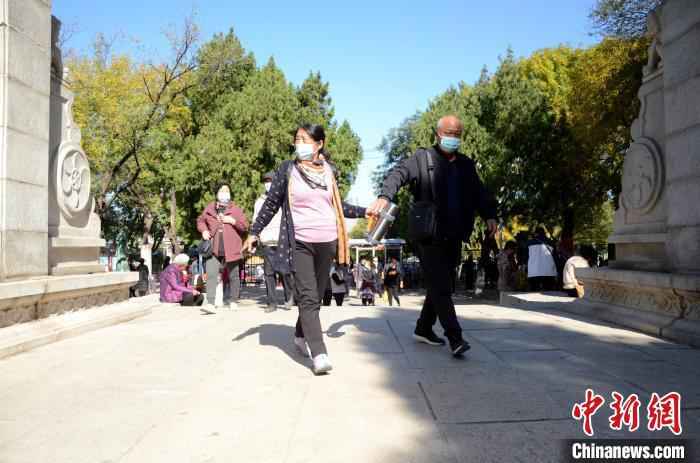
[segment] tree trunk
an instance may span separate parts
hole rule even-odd
[[[575,215],[573,207],[569,206],[564,210],[563,217],[563,221],[562,236],[569,237],[573,237],[575,229]]]
[[[177,238],[177,202],[175,189],[173,188],[170,194],[170,223],[167,231],[171,244],[174,254],[178,254],[182,252],[182,249],[179,242]]]

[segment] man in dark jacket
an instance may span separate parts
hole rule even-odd
[[[464,124],[455,116],[445,116],[438,121],[436,145],[426,150],[421,148],[412,156],[404,160],[391,170],[384,181],[380,195],[368,211],[375,215],[393,199],[401,187],[409,184],[415,201],[432,201],[436,207],[437,226],[434,236],[417,244],[421,266],[425,276],[426,296],[414,334],[416,340],[432,345],[444,345],[445,341],[433,332],[432,327],[438,318],[445,331],[453,356],[460,356],[471,347],[462,337],[462,330],[457,318],[451,294],[453,272],[460,260],[462,241],[468,241],[472,231],[476,211],[486,221],[489,235],[494,235],[497,229],[495,201],[485,188],[476,171],[474,161],[458,152]],[[431,156],[433,168],[431,176],[426,171],[429,164],[425,158],[421,160],[420,156]],[[432,188],[425,188],[425,182],[432,182]],[[424,197],[427,192],[431,192],[429,197]]]

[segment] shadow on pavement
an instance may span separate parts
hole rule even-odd
[[[260,346],[269,346],[277,348],[298,364],[307,368],[311,367],[309,359],[302,357],[294,345],[292,340],[294,333],[293,329],[286,325],[266,323],[249,329],[232,339],[233,342],[237,342],[254,335],[259,334]]]

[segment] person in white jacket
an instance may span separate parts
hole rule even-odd
[[[276,292],[277,275],[273,269],[269,256],[277,250],[280,227],[281,215],[281,209],[273,218],[269,225],[260,234],[260,241],[264,262],[264,278],[266,287],[267,299],[267,303],[266,312],[272,312],[276,310],[279,303]],[[265,187],[265,192],[256,201],[254,207],[254,223],[266,199],[275,173],[270,171],[263,176],[263,180]],[[284,303],[287,308],[291,308],[293,302],[294,282],[291,274],[282,274],[282,279],[284,291]]]
[[[594,260],[594,256],[595,252],[592,246],[588,245],[582,245],[577,254],[567,260],[564,267],[563,276],[563,289],[570,297],[582,297],[584,293],[583,283],[576,278],[576,268],[588,268]]]
[[[554,256],[554,248],[551,243],[547,240],[544,228],[538,227],[535,233],[535,238],[528,242],[528,262],[527,266],[528,278],[528,282],[530,291],[553,291],[556,284],[557,272]]]

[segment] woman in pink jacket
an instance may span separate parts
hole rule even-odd
[[[233,309],[237,308],[237,302],[240,296],[240,280],[239,273],[241,258],[242,236],[248,229],[248,222],[243,212],[231,199],[230,187],[226,184],[222,184],[218,189],[216,201],[207,205],[197,221],[197,228],[204,240],[211,240],[213,256],[206,261],[207,285],[206,283],[207,302],[206,311],[214,312],[215,305],[216,287],[222,266],[227,267],[231,298],[223,303]]]

